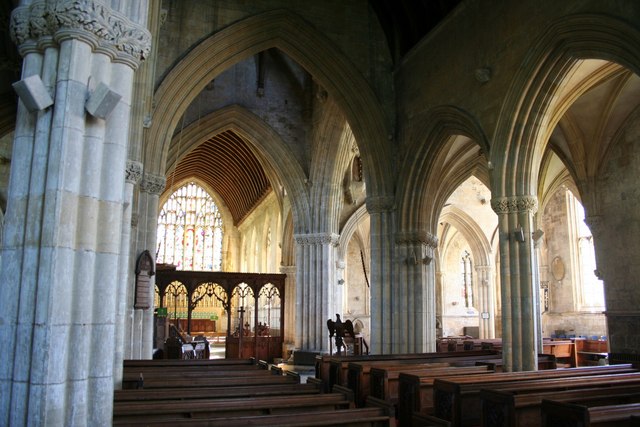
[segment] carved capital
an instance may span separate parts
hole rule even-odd
[[[114,61],[127,64],[133,68],[137,68],[140,62],[148,57],[151,47],[151,36],[148,30],[142,26],[134,23],[121,13],[113,10],[98,0],[60,0],[56,1],[36,0],[30,4],[18,7],[11,13],[10,31],[11,37],[18,47],[22,55],[32,50],[49,44],[54,40],[58,42],[71,38],[81,39],[90,44],[94,50],[107,53]]]
[[[498,215],[523,212],[530,212],[534,215],[538,209],[538,201],[536,196],[517,196],[513,197],[491,198],[491,207]]]
[[[126,182],[134,185],[138,183],[142,177],[143,169],[143,163],[131,160],[127,160],[125,172],[125,178]]]
[[[393,211],[395,207],[395,199],[390,196],[370,196],[366,198],[366,206],[367,210],[370,214],[381,213],[387,213]]]
[[[313,233],[311,234],[301,234],[295,235],[295,240],[297,244],[302,245],[328,245],[337,246],[339,242],[339,235],[332,233]]]
[[[150,194],[159,195],[164,191],[166,184],[166,179],[164,176],[149,174],[151,173],[145,173],[142,181],[140,185],[141,190]]]
[[[426,231],[404,231],[396,234],[396,243],[399,245],[422,245],[427,246],[433,249],[436,249],[438,245],[438,237]]]

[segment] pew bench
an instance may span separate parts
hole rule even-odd
[[[583,405],[561,402],[556,402],[547,400],[543,400],[542,405],[542,426],[549,426],[578,427],[614,427],[638,426],[636,417],[640,414],[640,403],[588,407]]]
[[[346,376],[347,369],[350,362],[359,362],[379,360],[386,361],[394,361],[418,359],[423,359],[422,363],[443,361],[447,360],[430,360],[436,358],[445,359],[449,357],[463,356],[468,358],[479,357],[495,358],[499,353],[496,351],[483,350],[485,351],[472,351],[445,353],[436,353],[438,352],[426,353],[392,354],[382,355],[351,356],[321,355],[316,356],[315,371],[315,377],[323,381],[326,391],[330,390],[334,384],[347,385]]]
[[[479,424],[481,411],[480,394],[480,389],[501,389],[507,387],[516,387],[526,390],[553,390],[575,388],[585,388],[598,385],[640,383],[640,372],[605,374],[594,374],[594,371],[584,371],[585,368],[569,368],[565,369],[524,372],[515,372],[490,374],[482,376],[452,377],[436,379],[433,385],[433,400],[434,416],[450,421],[453,426],[466,426]]]
[[[383,367],[390,370],[409,370],[445,368],[451,365],[447,362],[422,363],[422,358],[408,361],[372,361],[352,363],[348,363],[347,380],[347,387],[354,391],[355,404],[359,407],[365,406],[366,396],[370,394],[370,374],[372,369],[376,367],[382,368]]]
[[[393,367],[389,368],[373,367],[370,372],[370,395],[376,398],[395,403],[397,403],[399,394],[399,378],[401,373],[407,375],[414,375],[418,377],[433,374],[438,377],[452,375],[458,375],[475,374],[491,372],[486,365],[480,366],[465,366],[461,367],[451,366],[448,368],[438,368],[437,371],[433,369],[413,369],[413,367],[402,367],[404,368]]]
[[[253,386],[269,384],[287,384],[300,382],[299,376],[285,375],[275,375],[267,374],[261,376],[239,377],[234,376],[222,377],[212,377],[190,378],[174,377],[145,379],[138,387],[126,387],[123,382],[123,389],[139,388],[148,389],[173,388],[192,388],[215,387],[244,386]]]
[[[293,414],[305,412],[334,410],[353,408],[353,403],[343,393],[327,393],[312,395],[261,396],[249,399],[241,398],[191,399],[182,401],[172,400],[164,400],[141,402],[114,402],[114,425],[139,422],[143,424],[156,421],[180,418],[188,419],[197,418],[217,418],[264,415]]]
[[[256,358],[237,359],[233,359],[193,359],[189,360],[173,359],[127,359],[123,361],[123,365],[124,369],[145,367],[156,368],[181,367],[196,367],[225,366],[227,367],[241,365],[256,365],[257,363]]]
[[[114,402],[137,401],[170,400],[203,399],[208,398],[233,397],[243,397],[247,398],[259,396],[276,395],[303,394],[318,394],[322,392],[316,384],[283,383],[285,384],[268,384],[264,385],[211,387],[203,388],[172,388],[150,389],[120,390],[114,390]]]
[[[381,408],[368,407],[364,408],[343,409],[328,411],[298,412],[293,418],[290,414],[280,415],[264,415],[228,417],[212,419],[208,418],[196,419],[168,419],[149,422],[117,423],[113,424],[120,426],[129,425],[133,426],[142,425],[149,427],[161,427],[165,426],[178,427],[208,427],[214,425],[220,425],[226,427],[260,426],[269,427],[273,426],[284,427],[332,426],[341,427],[395,427],[395,420],[386,414]]]
[[[640,402],[640,385],[619,386],[611,385],[610,386],[589,388],[551,391],[538,391],[526,392],[521,389],[506,388],[498,390],[494,389],[484,389],[480,391],[480,397],[482,404],[481,425],[487,427],[538,427],[542,426],[541,405],[543,400],[549,400],[594,406],[599,406],[624,403],[635,403]]]

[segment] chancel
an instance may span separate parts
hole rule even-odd
[[[582,418],[615,416],[605,405],[622,404],[629,421],[640,401],[635,369],[640,361],[640,274],[637,261],[640,250],[640,2],[629,0],[537,1],[428,0],[264,1],[204,0],[5,0],[2,5],[0,100],[0,426],[97,426],[174,421],[188,416],[223,417],[225,425],[249,425],[248,416],[255,425],[282,425],[292,401],[329,426],[336,418],[387,424],[395,418],[418,423],[480,424],[481,402],[511,402],[515,419],[553,420],[562,426],[579,404]],[[467,412],[443,411],[435,396],[462,403]],[[348,321],[353,330],[338,341],[336,324]],[[298,384],[301,365],[311,372],[308,384]],[[524,412],[519,403],[526,392],[535,403]],[[587,396],[604,404],[595,408],[584,403]],[[221,399],[238,399],[237,405],[219,403]],[[486,384],[503,384],[483,394]],[[616,388],[603,398],[605,384]],[[608,383],[602,375],[621,375]]]

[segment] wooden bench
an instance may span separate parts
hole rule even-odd
[[[421,369],[418,364],[416,367],[410,366],[398,367],[400,366],[386,367],[372,367],[370,371],[370,395],[377,398],[395,403],[398,401],[399,378],[401,373],[408,375],[423,376],[432,374],[437,376],[472,374],[491,372],[486,365],[478,366],[452,367],[435,369]]]
[[[123,423],[117,422],[113,425],[143,425],[149,427],[169,426],[174,427],[208,427],[214,425],[221,425],[225,427],[268,426],[308,427],[312,422],[312,426],[369,427],[395,427],[395,421],[380,408],[372,407],[362,408],[344,409],[328,411],[297,412],[293,418],[290,414],[278,415],[240,416],[236,417],[193,419],[172,419],[142,422]]]
[[[213,377],[191,378],[174,377],[145,379],[141,388],[147,389],[168,388],[184,388],[207,387],[234,386],[245,385],[245,386],[269,384],[283,384],[300,382],[300,378],[294,376],[272,375],[267,374],[260,376],[238,377],[234,376],[224,377]]]
[[[519,427],[536,427],[541,426],[541,404],[543,400],[552,400],[558,402],[565,402],[583,404],[590,406],[598,406],[625,403],[633,403],[640,402],[640,385],[625,385],[621,386],[611,385],[591,388],[548,391],[527,391],[526,387],[518,387],[517,383],[515,388],[486,389],[480,390],[482,426],[506,427],[510,426]]]
[[[486,356],[488,358],[495,358],[498,353],[497,351],[467,351],[465,352],[443,353],[429,353],[393,354],[383,355],[352,356],[321,355],[316,356],[315,373],[315,377],[321,379],[325,385],[325,390],[329,391],[334,384],[347,385],[347,375],[348,363],[354,362],[361,362],[378,360],[385,361],[416,360],[414,359],[422,360],[422,363],[443,361],[447,360],[431,360],[435,358],[460,357],[466,357],[470,360],[474,357],[481,358]]]
[[[321,411],[352,408],[354,403],[341,393],[324,393],[326,394],[310,395],[262,396],[249,399],[243,398],[191,399],[182,401],[174,400],[164,400],[141,402],[114,402],[114,425],[121,423],[130,423],[139,421],[143,423],[172,418],[212,418],[283,414],[294,414],[298,412]]]
[[[601,384],[607,381],[626,382],[640,381],[640,373],[636,371],[612,373],[612,369],[598,372],[598,367],[585,367],[583,368],[570,368],[553,370],[520,372],[505,372],[485,375],[481,376],[475,375],[464,377],[452,377],[436,379],[433,385],[433,398],[434,416],[450,421],[455,426],[477,425],[480,421],[480,390],[485,388],[498,389],[502,383],[506,384],[519,382],[518,386],[527,387],[532,390],[552,390],[560,388],[568,388],[570,383],[574,383],[574,387],[587,387],[592,384]],[[534,384],[534,380],[552,380],[557,378],[557,381],[547,381]],[[603,366],[602,368],[616,368]]]
[[[256,365],[257,363],[256,358],[248,358],[246,359],[194,359],[190,360],[172,359],[144,359],[140,360],[134,359],[127,359],[123,361],[123,366],[125,370],[128,368],[153,367],[157,368],[174,367],[192,367],[215,366],[227,366],[225,367],[240,365]]]
[[[214,387],[176,388],[145,389],[131,390],[114,390],[114,401],[119,402],[129,401],[178,400],[229,397],[249,397],[273,395],[302,394],[317,394],[321,392],[318,386],[314,384],[285,383],[281,384],[273,384]]]
[[[348,363],[347,378],[347,387],[353,391],[356,406],[361,407],[365,406],[366,396],[370,394],[370,373],[373,367],[385,367],[390,370],[397,369],[411,370],[441,368],[450,366],[449,362],[422,363],[422,359],[417,359],[413,360],[389,361],[371,361],[352,363]]]
[[[639,425],[636,418],[640,413],[640,403],[588,407],[583,405],[545,400],[542,401],[542,426],[582,427],[599,426],[597,427],[612,426],[619,427]]]
[[[538,357],[537,370],[551,369],[555,369],[558,367],[557,363],[557,359],[555,355],[551,354],[539,354]],[[475,363],[478,365],[487,365],[489,369],[496,372],[500,372],[504,371],[503,367],[504,363],[503,359],[501,358],[479,360]]]

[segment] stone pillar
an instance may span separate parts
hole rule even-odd
[[[159,208],[159,196],[164,190],[166,183],[166,177],[145,172],[140,185],[140,191],[138,196],[137,247],[134,254],[135,258],[144,250],[148,250],[154,255],[157,242],[157,223]],[[153,320],[153,307],[146,310],[134,308],[135,292],[135,285],[130,279],[128,288],[127,303],[128,310],[126,334],[128,341],[125,345],[125,357],[132,359],[151,359],[154,345],[153,340],[154,325]],[[155,281],[155,275],[151,279],[150,291],[153,292]]]
[[[0,339],[5,349],[0,356],[0,425],[110,425],[112,416],[113,394],[113,355],[116,351],[117,297],[121,258],[123,215],[125,207],[125,174],[133,71],[149,51],[150,37],[146,29],[98,1],[36,1],[15,8],[11,20],[11,34],[24,58],[22,78],[38,76],[54,104],[39,111],[30,112],[21,100],[17,114],[0,281]],[[85,112],[85,102],[101,82],[122,97],[105,119],[94,117]]]
[[[610,352],[629,359],[625,360],[635,360],[640,349],[640,334],[637,329],[640,322],[640,311],[638,307],[640,296],[636,279],[637,275],[635,270],[640,270],[633,255],[638,253],[639,246],[636,239],[626,236],[637,236],[638,212],[633,209],[622,209],[604,205],[612,211],[601,212],[597,215],[589,215],[585,220],[594,238],[594,244],[596,252],[597,268],[596,272],[599,278],[604,281],[605,289],[607,327]]]
[[[539,338],[537,325],[539,317],[536,298],[538,285],[534,253],[534,243],[532,238],[533,218],[538,206],[537,198],[533,196],[518,196],[491,199],[492,207],[499,217],[499,232],[502,302],[503,336],[503,359],[506,370],[514,371],[537,370],[537,351]]]
[[[295,349],[296,327],[295,319],[296,313],[296,266],[280,266],[280,272],[286,274],[285,283],[284,330],[284,342],[283,355],[287,355],[286,351]]]
[[[326,323],[328,319],[335,319],[335,313],[340,314],[343,304],[335,282],[335,262],[339,235],[328,233],[318,233],[314,234],[298,234],[294,236],[296,244],[296,264],[297,268],[296,287],[296,333],[295,344],[297,349],[314,352],[327,352],[329,348],[329,335]]]
[[[377,196],[375,197],[367,197],[366,202],[367,211],[370,215],[371,263],[370,279],[371,291],[371,323],[370,350],[372,354],[393,354],[393,312],[394,308],[393,299],[393,248],[394,202],[393,197]]]
[[[397,249],[396,280],[393,289],[392,330],[393,353],[416,353],[436,350],[436,309],[435,286],[435,268],[434,255],[438,240],[436,236],[426,232],[404,232],[398,234],[396,241]]]
[[[477,281],[479,318],[479,337],[489,339],[495,338],[495,299],[493,281],[492,279],[493,267],[489,266],[475,266]]]
[[[120,257],[120,271],[118,276],[117,305],[117,311],[116,315],[118,319],[126,319],[128,296],[128,284],[135,280],[135,274],[134,273],[136,257],[131,255],[131,249],[132,212],[133,192],[134,188],[141,178],[143,167],[142,163],[130,160],[128,159],[125,176],[125,189],[124,193],[125,207],[123,214],[123,220]],[[125,336],[125,322],[120,321],[116,325],[116,346],[114,354],[114,388],[121,388],[123,367]]]

